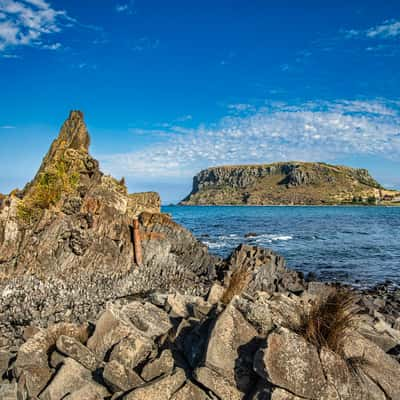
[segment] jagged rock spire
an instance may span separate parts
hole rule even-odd
[[[62,164],[66,174],[79,173],[77,174],[85,174],[90,173],[91,177],[93,170],[98,170],[98,162],[90,157],[89,153],[90,137],[84,119],[83,112],[76,110],[72,110],[60,129],[59,135],[53,142],[48,152],[44,158],[38,171],[34,179],[24,189],[25,194],[30,191],[41,175],[50,171],[54,171],[55,166]]]

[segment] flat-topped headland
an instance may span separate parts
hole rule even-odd
[[[369,173],[366,169],[360,169],[317,162],[305,162],[293,161],[291,162],[278,162],[270,164],[250,165],[234,165],[208,168],[198,173],[193,179],[192,192],[179,204],[186,205],[326,205],[349,204],[357,205],[366,204],[385,204],[400,205],[400,191],[384,189]]]

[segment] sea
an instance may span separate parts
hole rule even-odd
[[[317,280],[346,283],[361,288],[368,288],[384,282],[394,287],[400,287],[400,207],[359,206],[220,206],[165,206],[162,211],[171,214],[174,220],[187,228],[201,241],[206,244],[211,252],[225,258],[241,243],[260,246],[272,249],[285,257],[287,266],[303,272],[307,276],[310,272]]]

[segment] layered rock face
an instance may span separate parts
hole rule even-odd
[[[218,258],[208,254],[207,247],[196,240],[191,233],[172,221],[168,216],[160,213],[160,199],[157,193],[128,194],[124,183],[102,173],[96,160],[91,157],[88,151],[90,140],[81,112],[73,111],[62,127],[59,136],[53,143],[34,179],[21,191],[15,191],[1,200],[0,211],[0,291],[4,293],[0,300],[0,337],[11,339],[20,333],[20,325],[36,321],[45,326],[50,322],[84,320],[95,317],[108,300],[171,286],[190,292],[204,293],[214,275]],[[140,245],[142,249],[142,265],[138,266],[135,253],[133,223],[134,218],[139,220]]]
[[[385,190],[380,184],[371,177],[367,170],[331,165],[323,163],[315,163],[293,162],[285,163],[280,162],[266,165],[226,166],[210,168],[202,171],[193,178],[193,188],[191,194],[180,203],[185,205],[200,204],[331,204],[368,201],[368,199],[385,200],[395,199],[400,194],[394,191]]]

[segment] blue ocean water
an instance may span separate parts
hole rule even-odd
[[[165,206],[162,211],[172,215],[174,220],[188,228],[198,239],[207,244],[211,252],[226,257],[241,242],[270,248],[285,256],[288,267],[308,273],[313,271],[320,280],[343,282],[362,287],[366,287],[389,280],[396,286],[400,286],[400,207],[345,207],[311,206],[299,207],[281,206],[277,207],[263,206]],[[253,237],[244,237],[251,232],[258,235]]]

